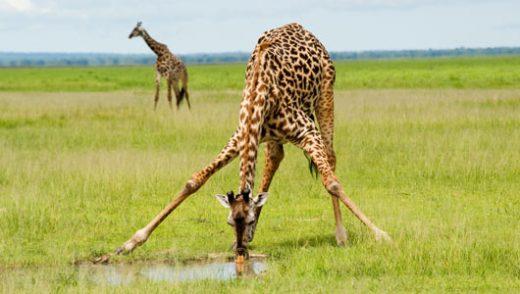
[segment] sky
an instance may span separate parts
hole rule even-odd
[[[330,51],[392,50],[397,49],[441,49],[461,47],[479,47],[520,46],[520,0],[291,0],[175,0],[115,0],[70,1],[58,0],[0,0],[0,52],[95,52],[118,53],[151,53],[143,40],[128,39],[128,35],[138,20],[142,21],[149,34],[157,40],[168,45],[173,52],[178,54],[251,51],[262,31],[292,22],[299,22],[317,36]]]

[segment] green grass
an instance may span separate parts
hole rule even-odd
[[[253,246],[254,251],[268,254],[268,271],[259,278],[225,282],[206,281],[171,284],[140,281],[130,286],[115,287],[78,282],[74,262],[87,260],[114,249],[150,220],[184,184],[191,174],[204,166],[217,154],[235,128],[241,92],[235,88],[242,83],[241,65],[192,68],[192,110],[169,111],[163,96],[157,113],[152,112],[152,89],[117,86],[127,91],[102,92],[107,88],[85,86],[90,92],[48,93],[55,87],[41,88],[26,85],[29,92],[0,92],[0,292],[28,291],[47,292],[117,291],[220,292],[339,292],[478,291],[513,292],[520,290],[520,103],[520,89],[442,89],[442,74],[431,70],[431,86],[416,86],[429,89],[362,89],[336,92],[336,148],[338,159],[337,174],[352,198],[372,220],[393,237],[394,245],[376,244],[368,231],[344,208],[344,220],[350,239],[346,249],[335,246],[332,205],[320,182],[309,175],[306,161],[300,150],[287,145],[285,159],[274,181]],[[129,256],[118,257],[113,261],[160,260],[181,261],[214,252],[227,252],[234,236],[225,221],[227,213],[211,195],[238,187],[238,163],[234,162],[214,176],[199,192],[177,209],[156,231],[148,242]],[[344,63],[338,66],[340,78],[357,66],[364,76],[393,78],[391,70],[402,76],[406,68],[416,68],[420,73],[430,61]],[[153,78],[148,70],[131,67],[132,73],[119,72],[124,68],[100,69],[48,69],[47,76],[60,75],[67,71],[75,78],[79,71],[90,71],[100,77],[109,72],[122,73],[115,79]],[[485,68],[489,58],[465,69],[439,61],[439,67],[464,72]],[[18,70],[28,76],[45,76],[45,70]],[[230,72],[227,83],[221,84],[216,72]],[[496,68],[506,68],[514,61],[505,62]],[[87,76],[84,85],[97,84]],[[81,91],[69,85],[67,91]],[[8,85],[2,75],[0,84]],[[476,85],[475,79],[464,86]],[[204,68],[205,74],[194,74]],[[62,83],[59,77],[51,83]],[[400,72],[397,64],[405,64]]]
[[[510,56],[508,57],[490,57],[388,60],[369,60],[337,62],[337,81],[336,86],[337,90],[358,89],[421,88],[463,88],[467,89],[476,88],[482,89],[517,88],[520,84],[520,56]],[[140,90],[149,90],[154,84],[155,77],[152,66],[144,67],[69,68],[11,69],[6,68],[0,69],[0,91],[47,91],[51,92],[60,91],[71,92],[93,91]],[[230,64],[228,65],[194,65],[189,67],[190,78],[190,88],[200,90],[240,90],[243,86],[245,64]]]

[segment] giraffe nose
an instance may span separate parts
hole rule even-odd
[[[243,247],[241,248],[237,248],[236,253],[237,256],[243,256],[247,259],[249,257],[247,248]]]

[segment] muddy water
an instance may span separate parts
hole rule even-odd
[[[186,281],[214,279],[215,280],[229,280],[244,277],[252,277],[262,273],[267,269],[266,262],[259,260],[250,260],[241,265],[237,266],[234,262],[201,262],[186,264],[148,263],[118,264],[99,265],[87,264],[78,265],[78,278],[79,282],[116,285],[127,285],[139,280],[143,281],[168,282],[174,283]]]

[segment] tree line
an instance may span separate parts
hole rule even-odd
[[[125,66],[150,65],[155,62],[155,55],[149,54],[125,54],[103,53],[32,53],[0,52],[0,67],[63,67],[76,66],[80,67],[93,66]],[[520,55],[520,47],[496,47],[494,48],[466,48],[444,49],[412,50],[384,50],[331,52],[330,55],[335,60],[381,59],[410,58],[431,58],[444,57],[477,56]],[[231,63],[242,63],[246,62],[251,54],[244,52],[230,52],[226,53],[208,53],[190,54],[178,55],[186,64],[208,64]]]

